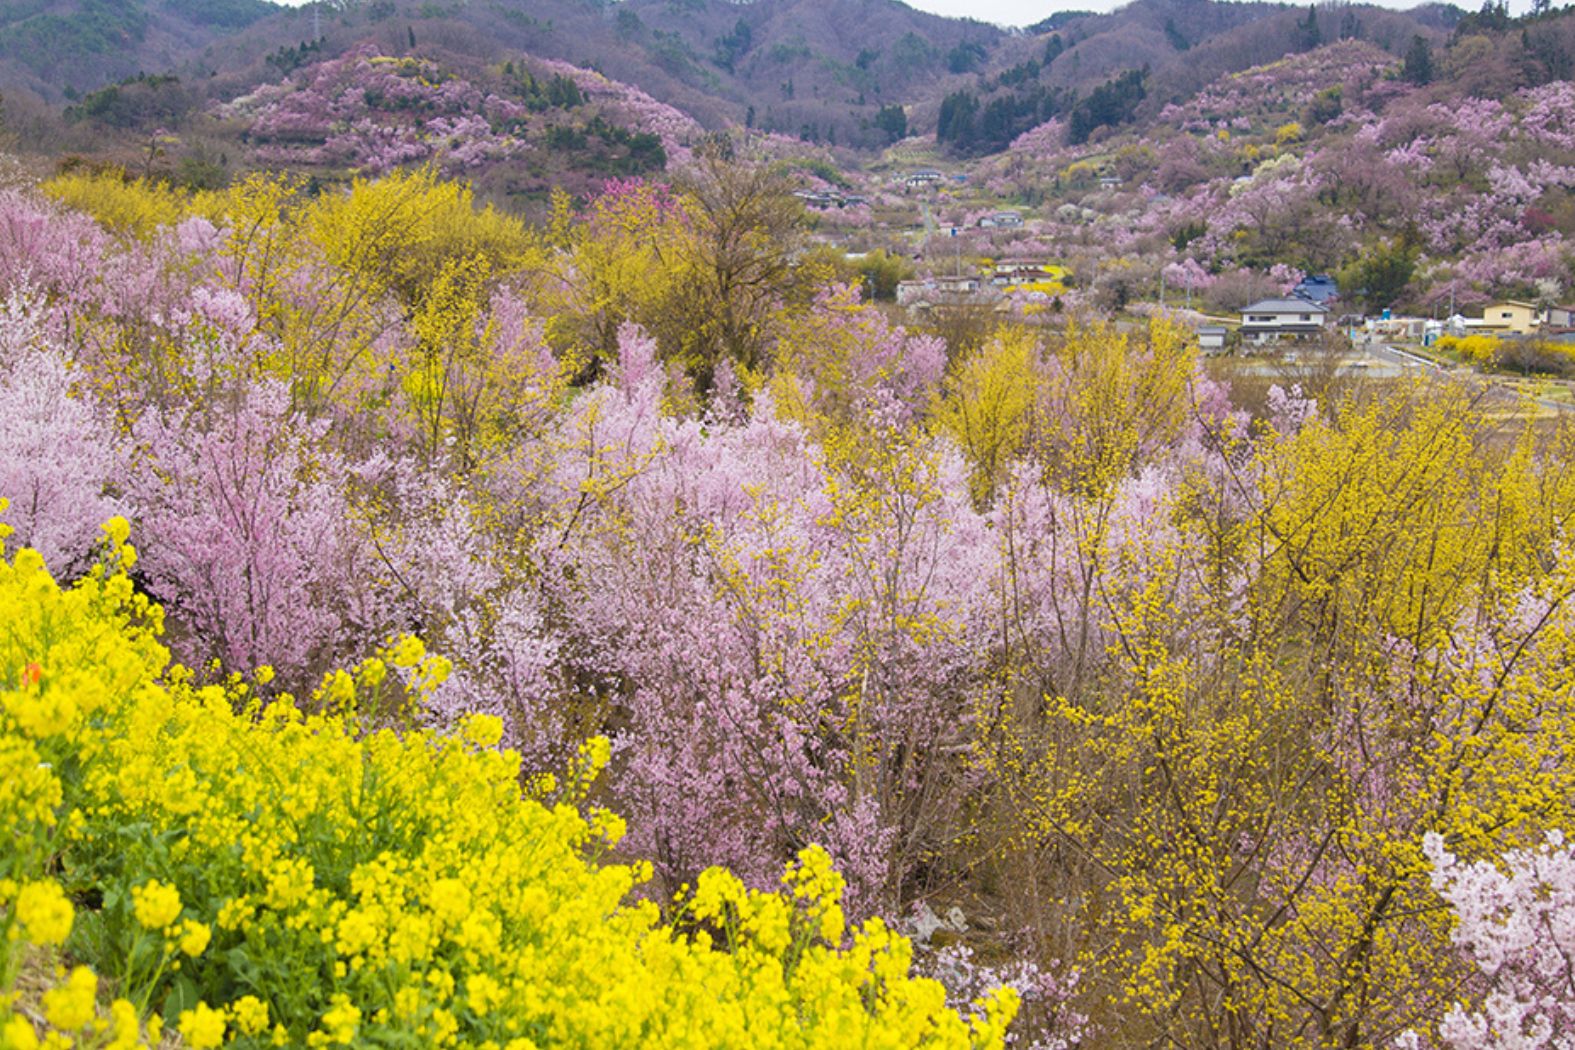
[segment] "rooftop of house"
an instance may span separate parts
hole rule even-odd
[[[1249,305],[1242,310],[1243,314],[1258,313],[1328,313],[1327,307],[1311,300],[1293,297],[1285,297],[1260,300]]]
[[[1326,274],[1312,274],[1305,277],[1298,283],[1293,291],[1295,295],[1313,300],[1322,303],[1338,294],[1338,286],[1334,278]]]

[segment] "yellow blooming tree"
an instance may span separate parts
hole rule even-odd
[[[1433,830],[1477,857],[1571,824],[1574,786],[1564,748],[1575,721],[1570,656],[1575,569],[1560,541],[1575,500],[1567,471],[1542,470],[1530,435],[1512,439],[1461,390],[1421,389],[1262,436],[1253,454],[1227,453],[1213,478],[1185,478],[1142,519],[1072,560],[1070,594],[1088,557],[1101,561],[1090,590],[1099,652],[1075,674],[1052,675],[1053,691],[1033,696],[1034,665],[1025,661],[980,705],[978,761],[998,779],[1000,802],[1024,817],[999,846],[1036,878],[1069,887],[1053,906],[1054,928],[1071,933],[1114,1031],[1110,1045],[1379,1047],[1448,1004],[1464,976],[1450,952],[1448,918],[1429,890],[1419,844]],[[1212,422],[1212,439],[1229,451],[1234,439]]]

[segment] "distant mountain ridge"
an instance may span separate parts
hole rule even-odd
[[[287,8],[262,0],[0,0],[0,91],[30,95],[53,107],[137,73],[178,75],[195,101],[224,101],[279,79],[316,30],[323,36],[313,55],[327,58],[366,45],[390,54],[419,49],[486,65],[524,55],[566,61],[638,88],[712,128],[741,124],[831,145],[879,149],[905,130],[934,131],[944,100],[962,90],[976,94],[981,107],[1010,95],[1014,100],[1014,130],[1043,116],[1044,97],[1079,98],[1127,70],[1148,69],[1144,104],[1154,112],[1223,75],[1316,43],[1307,39],[1309,22],[1323,40],[1355,34],[1399,55],[1415,35],[1441,40],[1462,12],[1437,5],[1408,12],[1358,5],[1293,6],[1209,0],[1142,0],[1107,14],[1057,12],[1026,32],[1009,32],[981,22],[930,15],[893,0],[456,0],[444,3],[403,0],[327,0],[317,8]]]

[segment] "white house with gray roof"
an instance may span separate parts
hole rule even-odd
[[[1327,307],[1307,299],[1296,297],[1259,300],[1243,309],[1240,332],[1244,341],[1266,342],[1288,337],[1304,337],[1320,334],[1328,323],[1329,311]]]

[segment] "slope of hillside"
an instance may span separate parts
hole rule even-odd
[[[948,265],[954,254],[1049,256],[1071,266],[1083,294],[1105,310],[1155,296],[1163,287],[1228,311],[1264,294],[1282,292],[1304,272],[1336,272],[1351,304],[1373,309],[1396,305],[1430,313],[1461,311],[1500,296],[1559,303],[1575,282],[1575,84],[1558,74],[1557,57],[1575,46],[1575,12],[1494,30],[1472,25],[1436,46],[1402,59],[1369,41],[1342,40],[1224,76],[1179,102],[1146,99],[1128,123],[1100,126],[1079,142],[1060,116],[1017,138],[1009,150],[973,165],[968,188],[941,192],[931,204],[943,223],[970,225],[969,217],[1003,207],[1022,208],[1023,222],[1008,235],[974,229],[944,247]]]
[[[0,6],[0,90],[27,92],[55,105],[140,73],[178,75],[194,103],[243,95],[311,58],[330,58],[367,45],[386,55],[430,48],[479,63],[496,65],[525,54],[595,70],[687,113],[706,127],[748,126],[830,145],[878,149],[911,128],[934,128],[944,99],[963,91],[977,96],[981,113],[997,100],[993,132],[969,147],[973,153],[1001,148],[1016,134],[1059,113],[1126,70],[1148,69],[1145,96],[1153,113],[1219,77],[1331,39],[1359,37],[1399,54],[1415,34],[1441,40],[1447,8],[1398,13],[1367,5],[1307,11],[1269,3],[1221,3],[1214,0],[1141,0],[1110,14],[1065,13],[1043,23],[1043,33],[1013,34],[979,22],[928,15],[895,0],[622,0],[509,0],[443,5],[405,0],[347,0],[315,9],[279,7],[262,0],[9,0]]]
[[[138,73],[171,73],[199,83],[209,98],[232,97],[276,78],[292,53],[320,31],[325,58],[368,43],[385,53],[419,42],[490,64],[524,53],[591,68],[678,107],[709,127],[742,124],[849,145],[879,146],[887,139],[873,124],[881,106],[922,96],[938,77],[982,67],[1007,36],[997,27],[925,14],[892,0],[760,0],[746,5],[717,0],[636,0],[615,4],[597,0],[510,0],[448,5],[380,0],[339,3],[314,13],[302,8],[280,8],[261,0],[222,0],[217,5],[188,0],[10,0],[0,6],[0,90],[26,91],[54,105]]]
[[[1028,128],[1057,116],[1067,120],[1078,141],[1099,127],[1155,115],[1167,104],[1182,101],[1215,79],[1338,40],[1362,40],[1399,56],[1417,35],[1435,44],[1446,38],[1434,8],[1415,14],[1366,5],[1295,8],[1277,4],[1210,2],[1206,0],[1138,0],[1110,14],[1078,16],[1056,20],[1048,32],[1004,44],[988,68],[974,78],[946,85],[947,93],[915,108],[911,125],[937,131],[942,142],[965,154],[997,153]]]
[[[936,82],[950,74],[981,69],[1008,37],[994,26],[924,14],[893,0],[765,0],[744,4],[699,0],[679,5],[660,0],[629,0],[616,18],[652,50],[681,48],[697,60],[691,68],[693,75],[711,79],[737,109],[735,119],[769,130],[855,145],[879,144],[881,136],[870,125],[879,107],[924,96]]]
[[[501,67],[481,67],[452,56],[446,63],[430,56],[382,54],[366,45],[342,56],[307,65],[280,83],[267,85],[214,109],[213,115],[239,132],[238,146],[250,166],[328,174],[380,174],[404,165],[432,163],[449,175],[466,177],[499,199],[546,196],[555,185],[576,191],[606,179],[662,171],[669,157],[686,151],[702,130],[690,118],[638,91],[588,70],[552,60],[510,60]]]
[[[56,100],[69,88],[74,94],[141,72],[156,72],[183,66],[210,44],[279,11],[277,6],[264,0],[8,0],[0,5],[0,88],[25,90]]]

